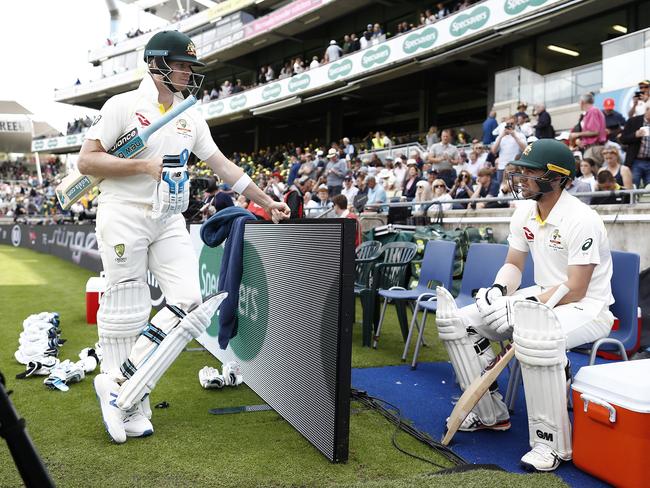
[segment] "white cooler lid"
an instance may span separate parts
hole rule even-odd
[[[571,387],[578,392],[590,394],[608,402],[636,412],[645,413],[650,413],[650,359],[625,361],[582,367],[576,375]]]

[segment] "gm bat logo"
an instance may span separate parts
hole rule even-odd
[[[458,37],[470,30],[476,30],[484,26],[487,22],[490,16],[490,9],[484,6],[482,6],[477,8],[470,13],[465,15],[459,15],[458,18],[453,21],[450,26],[450,33],[454,36]]]
[[[543,440],[553,442],[553,434],[551,433],[545,432],[538,429],[536,432],[537,437]]]
[[[343,77],[347,76],[351,71],[353,67],[352,61],[348,59],[340,63],[336,63],[331,66],[328,71],[328,76],[330,80],[335,80],[336,78]]]
[[[292,77],[288,84],[288,88],[290,92],[295,92],[295,91],[307,88],[309,85],[311,80],[309,74],[302,74],[304,75],[299,75]]]
[[[504,7],[505,12],[510,15],[515,15],[520,13],[525,10],[529,6],[540,6],[544,4],[548,0],[506,0]]]
[[[362,58],[361,63],[364,68],[369,68],[376,64],[378,65],[386,62],[390,55],[390,50],[389,46],[385,45],[380,47],[375,50],[370,50],[365,53]]]
[[[425,29],[420,33],[414,33],[406,38],[403,44],[404,53],[411,54],[420,49],[426,49],[432,47],[436,42],[438,34],[437,29],[430,27]]]

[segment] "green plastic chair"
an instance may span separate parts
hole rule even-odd
[[[370,347],[373,334],[377,328],[379,320],[379,305],[378,290],[399,286],[404,287],[408,278],[408,272],[411,262],[417,254],[417,244],[410,242],[392,242],[383,246],[379,257],[374,264],[367,287],[355,289],[361,299],[363,311],[363,338],[362,342],[364,346]],[[403,334],[405,339],[409,331],[404,329]],[[405,315],[405,310],[400,311]]]

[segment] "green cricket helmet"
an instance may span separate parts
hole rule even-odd
[[[515,197],[538,200],[543,194],[551,192],[558,186],[553,186],[554,180],[559,182],[559,188],[563,188],[571,180],[576,176],[576,163],[572,151],[563,143],[554,139],[541,139],[529,144],[522,153],[520,159],[509,162],[518,168],[526,168],[546,171],[539,176],[525,175],[518,171],[512,172],[508,175],[508,181]],[[521,184],[524,179],[535,181],[539,188],[539,192],[530,192],[525,186]]]
[[[195,43],[186,35],[177,31],[164,31],[156,33],[147,43],[144,52],[144,59],[148,66],[151,74],[162,75],[162,82],[173,92],[182,91],[192,95],[197,96],[205,75],[197,74],[192,71],[189,82],[185,85],[173,85],[170,77],[173,72],[169,65],[170,61],[183,62],[187,62],[195,66],[204,67],[205,63],[199,61],[197,57]]]
[[[157,33],[147,42],[144,52],[144,57],[146,62],[152,56],[162,56],[168,61],[174,61],[189,62],[196,66],[205,66],[205,63],[198,61],[195,44],[188,36],[178,31],[163,31]]]

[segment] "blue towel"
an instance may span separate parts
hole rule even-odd
[[[221,349],[226,349],[230,340],[237,335],[237,330],[239,291],[243,270],[242,266],[245,223],[249,220],[257,220],[251,212],[239,207],[230,207],[216,213],[203,224],[200,231],[201,240],[209,247],[216,247],[227,239],[224,249],[218,283],[219,291],[228,291],[228,297],[222,302],[219,313],[219,327],[218,341]]]

